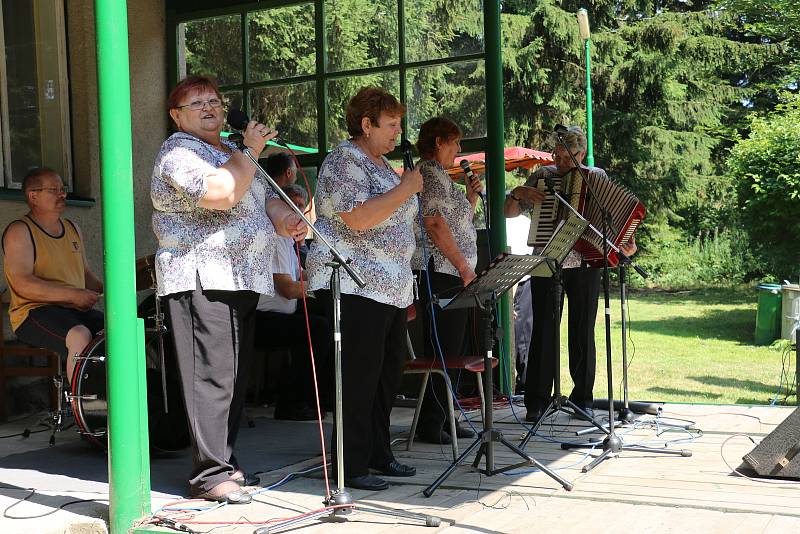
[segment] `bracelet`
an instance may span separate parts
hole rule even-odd
[[[520,198],[516,197],[513,193],[509,193],[509,197],[513,200],[517,202],[520,202]]]

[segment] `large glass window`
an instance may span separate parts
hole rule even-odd
[[[378,85],[402,99],[408,107],[406,138],[414,139],[420,123],[434,115],[448,115],[459,123],[467,137],[478,138],[486,136],[486,112],[484,82],[483,6],[481,0],[403,0],[298,0],[275,1],[266,9],[262,4],[223,8],[218,15],[204,11],[203,18],[193,17],[187,0],[177,27],[177,77],[200,72],[217,76],[230,108],[243,107],[252,118],[278,128],[286,141],[326,152],[348,136],[344,119],[347,102],[363,85]],[[318,164],[318,156],[311,156],[306,162]],[[401,25],[401,10],[406,14]]]
[[[2,141],[0,155],[4,177],[2,186],[19,189],[23,177],[31,167],[47,166],[56,170],[71,185],[71,167],[69,131],[69,116],[65,35],[63,4],[62,0],[34,0],[30,1],[2,0],[2,15],[0,19],[0,44],[4,61],[0,61],[0,130]]]

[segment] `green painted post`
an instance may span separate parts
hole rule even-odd
[[[593,145],[592,101],[591,76],[591,39],[584,40],[586,71],[586,112],[587,134],[587,155],[586,160],[588,166],[594,166]]]
[[[585,68],[586,98],[586,121],[587,127],[586,131],[587,141],[587,147],[586,164],[594,167],[593,144],[592,102],[591,75],[591,49],[590,28],[588,20],[588,13],[586,9],[580,8],[577,13],[580,35],[584,42]]]
[[[484,4],[484,28],[486,52],[485,66],[486,74],[487,142],[486,149],[487,161],[486,166],[488,195],[490,207],[490,230],[491,252],[493,257],[506,250],[506,229],[503,207],[505,198],[504,126],[502,51],[500,14],[500,2],[496,0],[486,0]],[[510,353],[510,339],[508,335],[503,335],[500,368],[500,390],[505,393],[510,393],[511,376]],[[505,333],[509,333],[509,295],[504,295],[500,303],[498,322]]]
[[[141,438],[145,392],[140,390],[141,358],[143,347],[139,347],[136,333],[135,264],[131,121],[127,13],[125,0],[95,0],[95,14],[102,193],[105,264],[105,291],[108,411],[108,450],[110,494],[110,525],[112,534],[121,534],[128,531],[136,520],[150,513],[149,463],[143,450]]]

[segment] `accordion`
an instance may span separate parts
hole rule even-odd
[[[589,172],[585,175],[580,171],[574,170],[562,176],[553,173],[552,180],[556,191],[595,228],[602,233],[603,219],[601,205],[607,209],[611,220],[607,232],[607,239],[617,247],[628,244],[645,215],[645,207],[630,191],[602,175]],[[531,225],[528,238],[528,245],[538,248],[544,247],[552,235],[559,221],[576,215],[547,190],[544,178],[540,178],[535,186],[547,196],[541,203],[535,203],[531,211]],[[603,263],[603,239],[588,227],[574,247],[591,267],[601,267]],[[608,265],[614,268],[618,263],[617,253],[609,247]],[[587,180],[596,199],[588,192]]]

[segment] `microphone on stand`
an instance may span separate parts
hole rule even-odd
[[[227,115],[227,123],[233,128],[237,130],[244,130],[249,122],[249,118],[246,113],[239,109],[231,109]],[[228,139],[240,144],[241,144],[243,139],[242,134],[238,133],[234,133],[229,135]],[[277,136],[272,139],[272,141],[277,144],[288,148],[287,144],[284,140]]]
[[[467,181],[471,182],[475,181],[480,182],[480,181],[474,174],[469,164],[468,160],[463,159],[458,163],[464,172],[466,177],[465,184]],[[485,205],[486,200],[486,196],[485,191],[481,191],[479,194]]]

